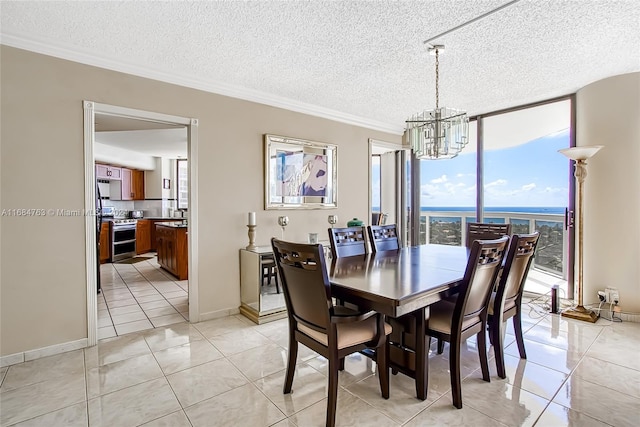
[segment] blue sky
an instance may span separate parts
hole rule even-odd
[[[569,146],[569,135],[567,131],[535,140],[528,143],[504,149],[486,151],[484,159],[484,203],[486,207],[562,207],[568,204],[568,185],[570,177],[570,161],[556,150]],[[460,206],[471,207],[476,205],[476,152],[470,152],[449,160],[422,161],[421,170],[421,206],[446,207],[455,207]],[[373,196],[373,206],[379,206],[379,197]],[[373,182],[373,188],[379,188],[379,183]]]

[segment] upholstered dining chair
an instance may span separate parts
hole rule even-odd
[[[509,241],[507,236],[494,240],[477,240],[473,242],[462,282],[459,287],[459,293],[453,298],[444,299],[430,306],[430,314],[425,328],[429,346],[433,337],[438,339],[438,354],[443,353],[444,341],[449,342],[449,352],[450,374],[453,402],[455,408],[462,408],[462,399],[460,371],[460,355],[461,345],[466,339],[475,334],[477,338],[477,346],[483,378],[486,382],[490,382],[486,343],[486,337],[488,302]]]
[[[331,251],[333,258],[347,257],[348,256],[363,255],[367,253],[366,242],[366,234],[365,227],[359,226],[354,227],[340,228],[328,228],[329,239],[331,244]]]
[[[399,249],[399,241],[397,232],[397,228],[395,224],[391,224],[387,225],[372,225],[367,227],[369,237],[371,246],[373,252],[385,251],[390,250],[395,250]]]
[[[494,349],[497,372],[500,378],[506,378],[504,359],[504,328],[506,320],[513,317],[513,323],[517,344],[521,358],[526,360],[526,356],[521,321],[521,306],[523,289],[539,238],[539,231],[532,234],[516,234],[512,236],[504,265],[496,291],[491,294],[488,310],[488,317],[489,337]]]
[[[272,238],[271,243],[280,275],[289,321],[289,340],[288,361],[283,393],[291,393],[299,342],[328,359],[329,364],[328,377],[328,396],[326,422],[327,426],[335,426],[338,384],[338,373],[342,360],[348,355],[368,348],[375,349],[379,380],[382,397],[388,399],[389,395],[388,350],[385,337],[392,332],[391,326],[384,322],[384,316],[374,312],[360,313],[343,306],[334,306],[331,295],[331,287],[321,244],[299,244],[287,242]]]
[[[511,229],[511,224],[481,223],[467,223],[466,232],[466,247],[470,249],[474,240],[487,240],[498,239],[504,235],[510,235]]]

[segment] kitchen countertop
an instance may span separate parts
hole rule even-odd
[[[159,216],[161,217],[155,216],[150,216],[148,217],[146,216],[140,219],[156,220],[175,221],[179,221],[187,218],[175,217],[167,217]]]
[[[158,222],[154,225],[158,226],[159,225],[167,227],[176,228],[188,228],[188,225],[183,223],[182,221],[172,221],[170,222]]]

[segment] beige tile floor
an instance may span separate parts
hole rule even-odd
[[[98,338],[102,339],[188,321],[188,280],[180,281],[169,273],[161,269],[154,253],[148,253],[135,257],[139,259],[148,258],[132,264],[118,263],[108,263],[100,265],[101,283],[102,292],[98,294]]]
[[[256,325],[239,315],[193,324],[184,322],[100,340],[97,346],[14,365],[0,370],[0,425],[5,426],[204,426],[324,426],[326,406],[326,360],[305,347],[301,347],[291,395],[283,395],[282,388],[287,357],[287,320]],[[636,426],[640,412],[640,323],[614,323],[601,319],[595,324],[582,323],[546,313],[537,306],[526,304],[524,325],[528,360],[520,359],[509,326],[506,338],[506,380],[498,379],[491,357],[491,383],[482,382],[474,338],[468,341],[461,358],[463,379],[463,410],[452,407],[446,347],[443,355],[430,354],[429,390],[427,401],[416,400],[413,381],[401,374],[391,377],[390,400],[381,399],[374,364],[358,353],[347,357],[345,371],[340,373],[337,418],[337,426],[521,426]]]

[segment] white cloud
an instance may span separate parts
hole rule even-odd
[[[546,187],[544,190],[545,193],[555,194],[558,193],[566,193],[568,192],[567,188],[557,187]]]
[[[507,184],[507,180],[501,179],[499,179],[492,182],[488,183],[484,185],[485,189],[497,186],[503,186]]]
[[[442,175],[440,178],[436,178],[431,180],[430,182],[434,184],[436,184],[443,183],[448,181],[448,179],[446,175]]]
[[[536,185],[535,183],[531,183],[529,184],[523,185],[521,189],[524,191],[530,191],[536,187]]]

